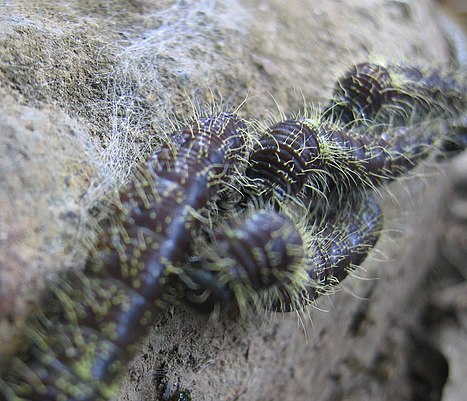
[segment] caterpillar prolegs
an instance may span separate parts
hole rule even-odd
[[[44,299],[43,311],[29,320],[27,328],[29,343],[12,361],[0,384],[1,400],[16,401],[36,400],[61,401],[109,400],[118,390],[118,380],[136,344],[147,333],[173,287],[180,288],[187,302],[199,309],[211,311],[233,304],[241,311],[260,308],[283,311],[299,308],[332,291],[365,257],[377,240],[383,217],[372,195],[366,192],[404,173],[432,151],[437,140],[451,134],[443,123],[465,112],[465,88],[443,83],[440,74],[434,92],[426,89],[425,81],[435,83],[435,78],[410,81],[412,74],[406,73],[403,101],[392,107],[394,98],[385,98],[386,88],[399,87],[387,78],[382,68],[364,70],[373,79],[368,85],[363,78],[355,79],[357,89],[347,90],[344,98],[337,96],[329,112],[320,117],[289,120],[270,127],[251,149],[245,146],[255,134],[248,123],[228,112],[201,119],[179,132],[180,141],[163,147],[137,170],[137,177],[113,207],[112,225],[102,232],[83,273],[72,273],[60,280]],[[412,113],[414,108],[404,109],[407,93],[416,95],[420,95],[415,103],[418,119],[400,120],[397,113],[386,118],[384,113],[401,108]],[[217,200],[224,198],[234,182],[243,198],[227,210],[215,209]],[[441,126],[432,122],[437,112]],[[314,198],[316,190],[326,196]],[[208,222],[208,229],[202,230],[203,222]],[[434,103],[433,111],[424,106]],[[211,233],[211,225],[219,227]]]

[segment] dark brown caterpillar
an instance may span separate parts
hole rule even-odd
[[[184,258],[190,245],[192,230],[201,223],[196,218],[216,197],[241,157],[244,144],[244,123],[231,113],[222,113],[208,118],[203,118],[181,132],[183,140],[179,147],[166,146],[149,160],[141,180],[135,181],[122,193],[120,202],[114,207],[115,224],[101,234],[97,247],[91,255],[83,274],[71,274],[57,284],[52,292],[46,296],[41,315],[31,318],[27,328],[30,342],[23,353],[13,359],[0,385],[1,399],[11,401],[106,401],[116,394],[119,386],[117,381],[133,351],[134,346],[147,333],[161,305],[170,277]]]
[[[374,187],[390,180],[410,170],[421,160],[433,152],[433,143],[440,137],[448,137],[447,126],[444,121],[428,124],[419,124],[409,127],[388,128],[387,130],[375,132],[370,128],[364,133],[342,128],[326,121],[317,121],[309,119],[283,121],[269,128],[264,135],[259,138],[250,156],[250,164],[245,174],[249,182],[250,192],[266,197],[275,194],[280,200],[286,196],[296,197],[305,185],[320,192],[328,192],[336,187],[346,191],[356,188]]]
[[[276,293],[271,295],[272,301],[267,302],[270,308],[277,311],[288,312],[302,308],[312,302],[321,295],[332,292],[337,284],[341,283],[351,271],[364,262],[370,249],[374,247],[379,237],[383,223],[383,216],[380,208],[374,197],[365,194],[361,192],[349,195],[346,205],[341,209],[334,209],[327,205],[323,214],[319,212],[315,215],[310,216],[309,227],[307,227],[308,245],[306,264],[304,268],[308,277],[301,283],[284,281],[282,286],[276,288]],[[323,220],[320,225],[311,228],[316,220]],[[338,199],[336,204],[341,204]]]
[[[295,196],[301,191],[307,181],[311,171],[318,175],[323,165],[323,158],[319,138],[315,129],[304,121],[294,120],[288,120],[271,126],[255,145],[251,154],[246,175],[251,181],[253,190],[266,190],[271,189],[281,198],[287,195]]]
[[[271,127],[252,152],[247,177],[247,190],[260,198],[259,204],[274,191],[279,199],[287,196],[308,206],[304,186],[326,192],[328,200],[337,192],[338,202],[309,217],[310,221],[303,225],[296,219],[284,216],[285,208],[280,201],[273,204],[277,211],[266,209],[247,213],[245,219],[231,221],[232,227],[221,226],[201,256],[184,270],[184,261],[201,223],[212,218],[211,205],[229,187],[230,177],[242,178],[243,172],[236,171],[235,164],[241,164],[245,125],[229,112],[201,119],[191,127],[181,131],[176,146],[164,146],[148,163],[114,208],[114,224],[101,235],[83,274],[72,274],[60,281],[45,299],[42,314],[32,318],[27,327],[30,343],[11,363],[0,384],[1,400],[106,401],[116,393],[120,375],[136,343],[146,334],[173,284],[181,285],[187,301],[199,309],[212,310],[234,303],[243,312],[259,306],[282,311],[293,310],[311,302],[322,293],[328,293],[356,266],[360,264],[377,239],[382,216],[374,200],[365,198],[363,188],[375,186],[406,171],[427,153],[439,132],[418,121],[432,116],[450,119],[465,111],[465,93],[458,99],[457,81],[451,83],[439,75],[425,76],[415,69],[400,72],[369,66],[357,71],[354,87],[346,92],[347,100],[338,100],[325,119],[290,120]],[[346,200],[342,195],[347,189],[352,198]],[[220,221],[228,213],[219,212]]]
[[[217,314],[221,309],[234,305],[241,313],[261,307],[283,312],[299,309],[309,304],[322,294],[329,293],[338,283],[342,282],[351,270],[362,263],[378,239],[382,226],[382,213],[374,198],[358,193],[349,197],[346,208],[335,212],[313,213],[307,226],[303,226],[278,211],[262,210],[247,216],[239,222],[228,223],[216,232],[210,244],[204,247],[202,254],[182,274],[186,301],[197,310]],[[316,226],[316,219],[323,220]]]
[[[229,222],[216,231],[210,244],[204,245],[202,253],[198,260],[182,272],[181,278],[185,285],[185,298],[190,305],[203,312],[221,309],[231,305],[236,305],[241,313],[255,309],[258,305],[260,293],[286,280],[292,280],[295,275],[299,274],[304,254],[304,246],[301,235],[292,221],[284,215],[272,210],[260,210],[247,215],[241,220]]]
[[[428,118],[450,118],[465,113],[467,88],[465,78],[456,74],[444,74],[435,69],[428,70],[415,66],[393,65],[384,66],[368,62],[356,65],[340,78],[337,82],[332,102],[324,116],[336,122],[344,125],[365,123],[398,126],[405,126],[417,123]]]
[[[362,63],[356,65],[340,78],[336,85],[333,102],[327,113],[334,116],[336,120],[344,124],[361,119],[366,120],[372,120],[376,114],[381,108],[386,99],[386,91],[392,88],[393,84],[388,70],[383,66],[371,63]]]

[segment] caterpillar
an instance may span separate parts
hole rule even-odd
[[[380,68],[368,65],[357,69],[337,85],[342,90],[323,117],[287,120],[270,127],[251,149],[247,146],[249,134],[246,122],[232,113],[225,112],[201,119],[179,132],[176,142],[162,147],[136,171],[137,178],[129,185],[112,208],[112,224],[100,234],[96,247],[91,252],[83,272],[66,274],[44,297],[41,311],[26,322],[28,342],[11,363],[0,384],[0,393],[5,401],[62,401],[109,400],[118,390],[118,380],[137,343],[145,336],[157,315],[169,299],[172,288],[180,288],[186,301],[197,309],[215,312],[234,304],[241,313],[261,307],[271,310],[291,311],[313,302],[320,295],[328,293],[364,260],[369,250],[377,241],[382,222],[382,214],[374,198],[366,192],[407,171],[431,152],[434,141],[449,134],[449,120],[464,113],[465,89],[439,75],[425,76],[417,69]],[[229,198],[231,187],[238,184],[243,198],[227,210],[218,209],[218,201]],[[326,193],[325,199],[314,199],[312,190]],[[289,199],[300,205],[296,212],[290,205]],[[440,125],[431,126],[436,115],[440,118]],[[346,82],[358,82],[354,88]],[[219,227],[212,234],[211,226]]]
[[[364,123],[389,125],[394,126],[405,126],[414,124],[429,118],[448,118],[455,117],[465,112],[466,108],[466,94],[467,90],[465,77],[457,73],[443,73],[436,69],[426,69],[418,66],[398,65],[389,65],[385,66],[373,63],[366,62],[355,65],[337,81],[332,100],[325,114],[326,118],[345,125],[356,125]]]
[[[374,247],[379,238],[383,223],[383,215],[375,197],[363,192],[357,192],[349,195],[346,205],[341,209],[332,209],[327,206],[325,211],[314,211],[311,216],[307,216],[306,225],[301,231],[305,236],[307,245],[304,269],[306,276],[306,280],[296,281],[284,281],[271,292],[268,296],[267,306],[274,311],[288,312],[299,309],[313,302],[321,295],[332,293],[337,285],[341,283],[349,273],[361,265],[366,258],[370,249]],[[321,221],[320,225],[315,223]]]
[[[27,326],[30,342],[22,354],[13,359],[1,383],[0,392],[5,400],[77,401],[106,400],[115,395],[118,388],[118,379],[139,340],[145,336],[161,307],[166,287],[170,284],[170,277],[185,256],[190,245],[191,232],[200,222],[197,218],[226,186],[222,185],[233,171],[244,148],[244,122],[232,113],[221,113],[210,117],[203,118],[181,131],[182,140],[179,147],[166,146],[149,159],[139,180],[134,181],[121,195],[120,202],[114,205],[115,224],[102,233],[83,273],[72,273],[56,284],[52,292],[45,296],[42,313],[31,318]]]
[[[250,182],[247,186],[252,193],[266,197],[274,193],[280,199],[297,196],[305,186],[320,192],[329,191],[336,186],[348,190],[355,188],[373,188],[399,176],[413,168],[418,162],[433,152],[432,145],[438,137],[448,137],[447,128],[444,121],[428,124],[421,123],[408,127],[391,128],[380,133],[367,132],[366,135],[340,127],[327,121],[321,121],[307,118],[299,120],[287,120],[276,124],[269,128],[264,135],[259,138],[251,154],[249,166],[245,175]]]
[[[336,284],[340,283],[352,269],[361,264],[378,239],[382,226],[382,213],[374,197],[359,193],[349,199],[345,208],[334,213],[318,210],[308,213],[303,209],[304,215],[295,213],[285,207],[280,210],[274,210],[271,205],[224,223],[214,234],[210,242],[199,245],[200,254],[181,274],[186,301],[197,310],[218,315],[222,309],[233,305],[243,315],[249,311],[262,308],[279,311],[292,311],[308,305],[321,295],[332,291]]]
[[[466,133],[456,133],[454,127],[460,125],[465,127],[465,123],[459,122],[465,112],[467,87],[462,83],[460,77],[445,75],[434,69],[428,73],[415,66],[390,65],[386,67],[372,63],[362,63],[353,67],[337,82],[334,97],[326,112],[321,116],[286,120],[269,127],[257,142],[250,156],[250,164],[246,172],[253,194],[269,197],[273,194],[280,199],[297,196],[305,186],[320,192],[326,192],[337,186],[346,191],[354,187],[374,188],[407,172],[422,159],[435,152],[433,147],[448,150],[449,146],[459,149],[465,148]]]
[[[372,247],[379,237],[375,234],[381,227],[382,215],[375,201],[365,195],[363,191],[373,189],[407,172],[449,141],[465,142],[461,135],[460,141],[452,132],[452,120],[460,117],[465,109],[465,88],[455,80],[445,77],[435,70],[428,77],[415,67],[393,66],[386,68],[377,64],[364,63],[356,66],[337,82],[337,96],[326,114],[318,118],[305,118],[285,120],[269,127],[256,143],[250,156],[250,164],[246,171],[246,189],[253,198],[268,199],[273,198],[280,206],[287,199],[310,205],[318,205],[324,201],[314,198],[316,193],[324,194],[327,202],[333,197],[339,200],[320,213],[322,220],[333,229],[339,228],[339,221],[347,222],[352,231],[324,229],[325,237],[315,245],[315,261],[309,271],[309,278],[314,284],[301,291],[295,282],[282,288],[279,301],[273,303],[273,309],[291,311],[314,300],[324,288],[329,288],[346,278],[348,266],[361,264],[367,253],[359,250],[364,245]],[[328,240],[328,251],[322,251],[323,244],[334,235],[337,241]],[[405,115],[414,114],[410,118],[398,119],[398,113]],[[338,210],[339,217],[332,217],[332,210]],[[350,245],[347,238],[353,238],[354,244]]]
[[[182,272],[181,279],[185,285],[185,297],[188,303],[197,309],[204,312],[212,310],[216,312],[225,307],[235,304],[240,312],[248,311],[258,306],[258,294],[281,282],[288,280],[299,272],[304,254],[304,243],[299,231],[293,222],[285,215],[273,210],[262,209],[248,213],[240,219],[229,221],[216,231],[210,243],[198,246],[202,251],[197,262],[192,264]]]
[[[393,86],[389,70],[383,66],[372,63],[361,63],[354,66],[339,79],[336,85],[332,102],[326,113],[331,114],[338,121],[346,124],[363,119],[364,121],[373,119],[382,106],[386,99],[386,91]]]

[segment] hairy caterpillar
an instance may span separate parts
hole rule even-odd
[[[220,310],[233,304],[241,313],[260,308],[289,311],[301,308],[309,304],[322,294],[330,292],[334,286],[342,281],[350,270],[361,264],[378,239],[382,224],[382,213],[374,198],[359,194],[350,199],[345,209],[334,212],[313,211],[310,215],[303,208],[304,216],[285,209],[281,211],[265,209],[248,214],[238,221],[228,221],[215,233],[211,242],[199,247],[203,250],[196,262],[182,272],[181,278],[185,285],[185,297],[190,305],[203,312],[209,311],[218,314]]]
[[[307,225],[302,231],[307,238],[306,262],[303,268],[307,278],[298,282],[290,281],[283,281],[282,286],[278,286],[269,296],[272,300],[267,303],[271,309],[281,311],[290,311],[302,308],[312,302],[321,295],[332,292],[337,284],[341,283],[351,271],[364,262],[370,249],[376,244],[382,228],[383,216],[380,208],[374,197],[361,192],[349,195],[346,205],[342,208],[337,210],[326,207],[326,211],[314,211],[311,216],[307,216]],[[322,221],[316,225],[315,221]]]
[[[365,258],[366,252],[358,251],[363,246],[372,247],[377,240],[382,218],[379,208],[372,198],[367,198],[363,192],[366,188],[375,188],[405,173],[417,165],[420,160],[434,153],[453,138],[451,118],[458,118],[465,110],[465,88],[456,81],[443,76],[436,71],[425,77],[417,67],[394,66],[387,68],[375,64],[365,63],[357,65],[338,82],[338,91],[332,107],[320,118],[302,118],[280,122],[267,129],[256,143],[250,156],[250,164],[246,172],[247,190],[251,196],[269,199],[271,195],[281,205],[284,200],[300,198],[300,203],[315,205],[323,201],[315,198],[313,191],[324,193],[326,199],[336,198],[337,202],[334,206],[338,217],[332,217],[332,208],[328,207],[321,213],[325,226],[323,232],[327,234],[315,246],[315,266],[309,269],[309,278],[314,285],[305,285],[307,291],[301,291],[296,283],[282,289],[282,298],[272,306],[280,310],[292,310],[315,299],[322,288],[328,288],[344,279],[349,265],[357,265]],[[331,231],[340,227],[339,221],[347,221],[350,230]],[[321,246],[334,234],[336,241],[328,240],[328,251],[323,252]],[[398,119],[398,112],[406,117],[412,112],[412,118]],[[312,191],[303,191],[304,186]]]
[[[109,230],[103,232],[83,274],[73,274],[58,283],[45,300],[43,312],[29,322],[28,330],[31,342],[21,355],[13,359],[1,385],[0,390],[5,400],[61,400],[78,401],[107,400],[117,392],[117,381],[135,345],[148,331],[160,306],[165,290],[178,263],[183,260],[190,244],[191,231],[199,222],[197,217],[225,187],[224,182],[232,172],[244,145],[244,123],[231,113],[223,113],[208,118],[203,118],[181,132],[182,141],[179,147],[165,146],[149,160],[142,180],[133,182],[122,195],[120,203],[115,206],[116,224]]]
[[[321,294],[330,292],[355,266],[360,264],[377,239],[382,217],[377,204],[363,191],[405,172],[427,152],[435,138],[442,135],[437,130],[427,131],[423,121],[392,127],[398,119],[391,117],[377,129],[387,99],[382,95],[388,85],[384,73],[369,69],[368,75],[376,76],[365,98],[365,91],[347,94],[353,118],[365,119],[364,128],[348,129],[345,117],[290,120],[270,128],[251,153],[249,168],[245,174],[235,166],[243,159],[246,126],[242,120],[229,112],[202,119],[181,132],[178,144],[164,147],[139,172],[140,177],[127,189],[114,209],[114,223],[109,230],[103,232],[83,274],[72,274],[58,283],[45,300],[43,313],[30,319],[28,330],[30,343],[17,358],[13,359],[0,385],[0,390],[5,400],[69,400],[74,401],[107,400],[114,395],[118,386],[117,381],[134,346],[147,332],[172,285],[181,285],[189,303],[200,309],[215,309],[233,303],[242,311],[258,305],[281,311],[293,310],[311,302]],[[230,220],[220,212],[221,226],[198,259],[194,256],[189,267],[183,267],[201,222],[212,219],[212,204],[229,188],[231,178],[247,182],[242,190],[245,198],[259,198],[252,212],[242,210],[244,204],[235,205],[244,217],[238,220]],[[307,186],[326,191],[328,201],[337,193],[337,204],[328,205],[318,201],[318,212],[307,212],[314,204],[301,189]],[[451,103],[435,98],[435,108],[456,115],[463,112],[455,95]],[[282,198],[299,200],[305,211],[300,218],[290,211]],[[411,98],[429,99],[430,93],[414,84]],[[267,206],[268,191],[276,194],[279,201]],[[332,109],[336,112],[344,102],[341,98]],[[349,191],[349,199],[343,199],[343,190]]]
[[[466,84],[463,77],[453,74],[444,74],[435,69],[428,70],[417,66],[397,65],[389,65],[385,66],[367,62],[355,65],[337,81],[333,98],[325,116],[332,119],[340,124],[348,124],[352,125],[364,123],[403,126],[411,125],[429,118],[451,118],[465,112],[466,106]]]
[[[336,186],[348,190],[354,187],[375,187],[408,171],[422,159],[433,153],[433,144],[441,150],[447,144],[457,142],[459,147],[464,147],[465,134],[455,135],[453,127],[466,108],[466,87],[452,76],[445,76],[435,69],[425,75],[420,68],[409,66],[385,66],[369,63],[361,63],[354,67],[338,80],[334,100],[322,117],[286,120],[269,127],[257,142],[250,157],[250,165],[245,174],[252,183],[253,193],[269,196],[274,192],[279,198],[298,195],[305,185],[319,191],[328,191]]]
[[[381,108],[385,100],[385,91],[392,87],[392,81],[389,71],[383,66],[371,63],[362,63],[355,66],[337,81],[333,102],[335,106],[328,109],[336,115],[338,121],[345,123],[353,122],[361,118],[365,120],[373,119],[376,114]]]
[[[245,216],[240,221],[229,221],[216,231],[210,244],[204,247],[199,261],[190,268],[183,270],[181,278],[186,286],[186,299],[192,305],[203,311],[222,308],[231,304],[236,304],[241,312],[248,310],[257,303],[257,294],[298,274],[304,254],[303,240],[295,224],[286,216],[273,210],[259,210]]]
[[[375,187],[406,172],[415,166],[417,162],[432,152],[431,146],[438,137],[447,137],[447,129],[443,122],[428,125],[420,123],[409,127],[397,127],[378,133],[371,132],[371,128],[364,134],[337,126],[329,122],[310,119],[282,121],[269,128],[256,144],[250,157],[250,164],[246,172],[247,179],[251,181],[252,192],[260,192],[264,197],[266,192],[275,192],[280,199],[286,196],[297,196],[305,186],[321,191],[328,191],[337,186],[349,190],[353,188]]]

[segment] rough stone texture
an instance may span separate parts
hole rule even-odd
[[[0,263],[0,328],[2,343],[0,350],[8,346],[8,341],[15,333],[14,327],[23,319],[27,311],[23,306],[37,298],[39,288],[44,277],[61,267],[70,266],[77,249],[77,238],[80,225],[80,198],[85,194],[88,183],[88,166],[82,163],[85,157],[84,145],[79,137],[80,127],[65,114],[57,110],[45,108],[39,109],[16,103],[12,96],[3,94],[4,102],[0,108],[0,149],[2,155],[0,193],[1,242]]]
[[[451,52],[436,18],[436,7],[428,0],[311,1],[307,0],[229,1],[69,1],[57,2],[17,0],[0,5],[0,155],[0,352],[4,355],[14,352],[22,319],[30,310],[47,278],[62,269],[82,267],[86,247],[92,242],[95,219],[89,211],[106,197],[111,197],[128,177],[130,165],[147,153],[180,123],[200,110],[235,108],[245,100],[238,114],[263,120],[304,108],[304,102],[325,102],[338,75],[353,63],[373,57],[377,59],[447,65]],[[301,316],[265,316],[242,323],[227,317],[215,323],[177,306],[162,316],[131,365],[119,400],[163,399],[178,387],[190,389],[194,400],[319,400],[404,398],[405,386],[384,386],[403,375],[403,363],[388,364],[400,350],[406,320],[415,321],[418,311],[416,295],[426,276],[436,248],[438,212],[447,185],[440,169],[392,186],[385,206],[387,230],[364,269],[344,284],[344,291],[323,301]]]
[[[467,362],[465,357],[467,344],[465,340],[467,333],[467,192],[467,153],[465,152],[455,159],[450,167],[449,176],[452,184],[445,210],[443,214],[439,256],[433,262],[433,272],[426,288],[428,302],[425,307],[423,331],[430,342],[441,351],[449,365],[449,375],[443,393],[443,401],[462,401],[465,397],[466,391],[465,378],[467,374]]]

